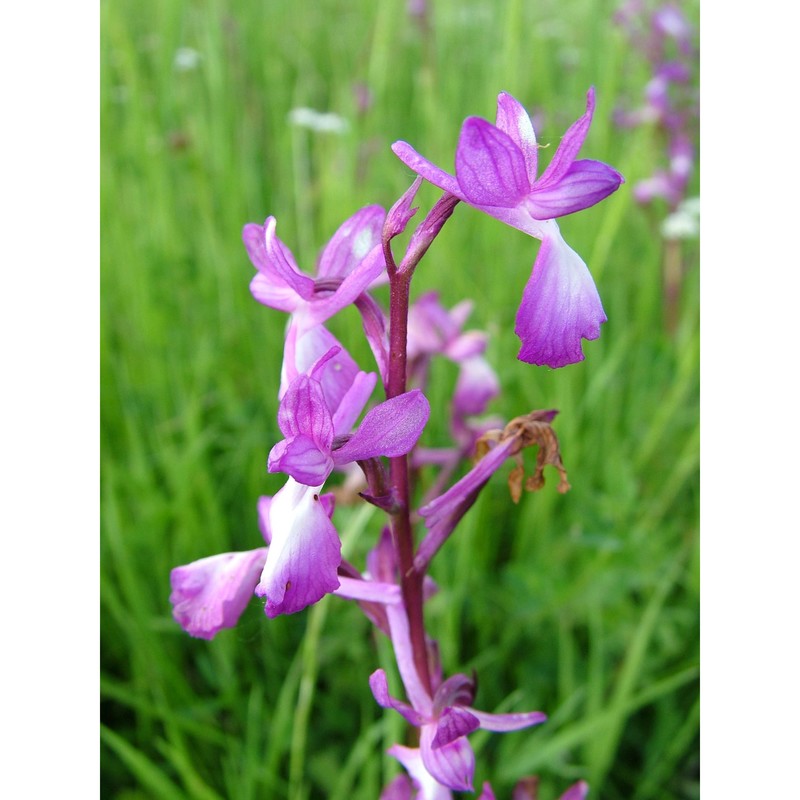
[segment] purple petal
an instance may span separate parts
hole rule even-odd
[[[392,146],[392,150],[403,163],[430,183],[464,200],[465,198],[456,179],[419,155],[409,144],[403,141],[397,141]]]
[[[382,207],[377,205],[371,205],[361,209],[342,224],[325,247],[320,257],[317,269],[317,276],[321,278],[343,278],[350,274],[353,270],[381,240],[381,232],[386,213]]]
[[[420,738],[420,749],[423,763],[429,773],[440,783],[456,791],[471,791],[475,765],[474,753],[467,739],[462,737],[442,747],[434,748],[433,741],[436,735],[437,729],[435,724],[427,724],[422,727]]]
[[[378,669],[370,676],[369,681],[370,688],[377,703],[384,708],[391,708],[399,713],[412,725],[419,727],[423,725],[426,721],[417,711],[406,703],[395,699],[389,694],[388,683],[384,670]]]
[[[267,545],[271,540],[271,532],[269,524],[269,510],[271,506],[272,496],[262,496],[258,498],[257,508],[259,528]]]
[[[526,206],[533,217],[540,220],[546,220],[570,214],[587,208],[599,202],[618,189],[624,181],[623,177],[615,170],[602,162],[590,160],[578,160],[573,163],[560,180],[546,188],[542,189],[535,187],[526,202]]]
[[[173,606],[173,618],[192,636],[211,640],[220,629],[234,627],[252,597],[267,556],[268,548],[260,548],[252,551],[228,553],[207,557],[173,569],[170,575],[171,589],[170,601]]]
[[[361,262],[343,280],[340,286],[330,296],[317,295],[309,306],[304,325],[310,326],[320,324],[353,303],[385,270],[385,262],[382,248],[380,244],[375,246]]]
[[[465,416],[482,414],[486,409],[488,402],[500,392],[499,381],[493,369],[483,357],[479,355],[465,359],[460,362],[460,369],[453,399],[453,408],[455,413]]]
[[[328,453],[322,451],[311,437],[304,435],[300,435],[280,442],[271,449],[268,459],[268,469],[269,473],[282,472],[290,476],[300,483],[309,486],[318,486],[323,484],[333,469],[334,464]]]
[[[285,485],[273,498],[270,510],[270,526],[272,540],[256,594],[267,598],[265,613],[271,618],[283,614],[294,613],[319,600],[327,593],[335,591],[339,586],[337,571],[341,559],[339,538],[319,497],[319,487],[308,487],[296,482],[290,477]]]
[[[375,373],[358,372],[354,377],[346,393],[343,397],[333,416],[334,435],[342,435],[350,432],[358,417],[362,412],[374,389],[378,377]]]
[[[388,604],[386,610],[390,631],[391,639],[399,672],[408,698],[415,710],[425,717],[430,718],[432,714],[432,702],[417,673],[409,633],[408,620],[404,606],[400,604]]]
[[[409,777],[404,774],[398,774],[383,790],[380,795],[379,800],[414,800],[414,795],[412,792],[412,783]]]
[[[418,790],[415,800],[452,800],[452,795],[448,788],[439,783],[428,771],[423,764],[420,750],[416,748],[410,748],[396,744],[387,750],[387,753],[397,759],[407,770]]]
[[[429,403],[420,390],[416,389],[384,402],[370,410],[353,436],[342,448],[333,452],[332,456],[336,464],[340,465],[381,455],[395,457],[409,452],[416,443],[428,419],[430,411]]]
[[[278,414],[278,424],[281,431],[288,439],[303,434],[311,437],[321,451],[329,451],[334,436],[334,432],[331,414],[326,402],[320,382],[305,375],[299,375],[290,385],[280,404]]]
[[[434,696],[434,713],[439,714],[446,708],[458,705],[467,706],[471,704],[474,698],[475,690],[475,681],[464,674],[455,674],[442,683],[437,689]]]
[[[334,593],[342,598],[384,604],[401,602],[400,587],[396,584],[380,582],[373,580],[364,580],[339,576],[340,586]]]
[[[589,792],[589,786],[587,782],[583,781],[579,781],[567,789],[558,800],[585,800]]]
[[[481,728],[496,732],[509,732],[523,729],[547,721],[547,715],[539,711],[532,712],[501,714],[492,714],[480,711],[470,707],[468,711],[478,719]]]
[[[564,135],[551,161],[534,188],[546,188],[560,181],[575,160],[589,130],[595,106],[595,94],[594,87],[591,87],[587,94],[587,104],[585,113],[571,126]]]
[[[484,782],[482,787],[482,791],[477,800],[496,800],[496,797],[493,791],[491,786],[488,782]]]
[[[456,176],[464,196],[468,203],[493,207],[514,207],[532,189],[527,175],[525,159],[522,152],[515,142],[505,133],[481,118],[469,117],[463,124],[456,154]]]
[[[245,226],[243,233],[244,242],[253,263],[256,268],[278,287],[289,287],[301,298],[307,300],[314,294],[314,279],[300,272],[290,251],[275,233],[276,219],[270,215],[265,222],[263,227],[251,224]]]
[[[498,96],[496,122],[496,126],[513,140],[523,155],[529,183],[530,187],[535,183],[537,175],[538,149],[535,134],[530,117],[522,104],[509,94],[502,92]]]
[[[477,717],[465,709],[458,707],[453,707],[445,710],[439,718],[436,728],[436,733],[431,743],[432,749],[438,749],[447,745],[459,738],[467,735],[480,727],[480,723]]]
[[[563,241],[555,222],[546,223],[553,226],[553,234],[544,238],[530,278],[525,288],[516,319],[515,332],[523,342],[518,355],[520,361],[557,368],[583,360],[581,338],[592,340],[599,337],[601,324],[607,319],[594,283],[584,261]]]
[[[404,232],[407,225],[410,220],[416,213],[419,208],[412,208],[411,205],[423,180],[419,175],[407,190],[396,202],[392,207],[387,215],[385,227],[382,237],[389,241]]]
[[[294,289],[271,279],[262,272],[258,272],[251,281],[249,288],[254,299],[266,306],[284,312],[293,312],[302,301]]]

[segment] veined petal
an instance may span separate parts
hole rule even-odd
[[[435,724],[427,724],[422,726],[420,737],[420,750],[423,763],[429,773],[440,783],[456,791],[471,791],[475,765],[474,753],[467,739],[463,736],[441,747],[433,748],[433,741],[436,735],[437,728]]]
[[[234,627],[252,597],[267,556],[267,547],[251,551],[226,553],[207,557],[173,569],[170,575],[171,589],[170,601],[173,606],[173,618],[192,636],[211,640],[220,629]]]
[[[267,598],[265,612],[271,618],[283,614],[294,613],[319,600],[327,593],[335,591],[339,586],[337,570],[341,560],[341,545],[336,531],[319,496],[319,487],[309,487],[298,483],[290,477],[285,485],[273,498],[270,510],[270,527],[272,539],[260,580],[255,590],[256,595]]]
[[[510,137],[517,145],[524,157],[529,184],[533,186],[537,178],[538,148],[535,134],[530,117],[522,104],[509,94],[502,92],[498,95],[496,121],[496,126]]]
[[[330,295],[326,297],[318,297],[310,304],[305,323],[308,326],[320,324],[351,304],[381,275],[385,268],[385,261],[382,247],[379,243],[372,249],[344,279],[339,287]]]
[[[570,214],[587,208],[599,202],[618,189],[625,179],[615,170],[602,162],[591,160],[578,160],[573,163],[560,180],[544,188],[534,187],[525,204],[533,217],[539,220],[546,220]]]
[[[419,389],[415,389],[379,404],[369,411],[353,436],[338,450],[333,451],[332,455],[336,464],[340,465],[381,455],[395,457],[409,452],[416,443],[429,417],[430,409],[428,401]]]
[[[364,580],[339,576],[340,586],[333,594],[346,599],[386,604],[391,603],[399,603],[401,599],[400,587],[394,584],[371,580]]]
[[[586,112],[574,123],[570,127],[564,135],[551,161],[534,188],[545,188],[560,181],[577,157],[579,151],[588,133],[591,123],[595,106],[595,94],[594,87],[591,87],[587,94]]]
[[[556,368],[583,360],[581,338],[592,340],[599,337],[601,324],[607,319],[594,283],[585,263],[564,241],[554,220],[543,224],[552,226],[550,235],[544,238],[530,278],[525,288],[516,319],[515,331],[522,343],[518,356],[524,362]]]
[[[463,123],[456,153],[456,176],[464,196],[469,204],[493,207],[514,207],[530,191],[531,187],[528,177],[523,153],[511,137],[487,121],[477,117],[469,117]]]
[[[271,450],[268,459],[268,469],[269,473],[282,472],[288,474],[300,483],[309,486],[318,486],[323,484],[333,469],[333,461],[328,453],[322,451],[311,437],[302,434],[290,439],[279,442]]]
[[[373,373],[358,372],[352,380],[348,390],[342,398],[333,416],[334,435],[339,435],[349,433],[365,406],[371,395],[377,380],[377,375]]]
[[[478,719],[481,728],[496,732],[509,732],[523,729],[547,721],[547,715],[539,711],[532,712],[501,714],[491,714],[469,707],[467,710]]]
[[[370,205],[358,211],[342,224],[322,251],[317,267],[317,276],[321,278],[344,277],[350,274],[353,270],[381,240],[381,232],[386,213],[380,205]]]
[[[466,200],[456,178],[437,167],[418,153],[407,143],[399,140],[392,145],[392,149],[396,156],[407,166],[430,183],[464,200]]]
[[[452,707],[444,710],[437,722],[436,733],[431,743],[432,749],[438,749],[447,745],[459,738],[467,735],[481,726],[477,717],[469,711],[460,707]]]
[[[310,436],[321,451],[329,451],[331,446],[334,434],[331,414],[326,402],[320,382],[305,375],[300,375],[290,385],[280,404],[278,414],[278,425],[285,437],[291,438],[303,435]]]
[[[262,272],[257,272],[251,281],[249,288],[254,299],[266,306],[284,312],[293,312],[304,302],[293,288],[272,279]]]
[[[377,703],[384,708],[392,708],[402,715],[409,723],[417,727],[421,726],[427,721],[416,710],[406,703],[395,699],[389,694],[388,683],[384,670],[378,669],[370,676],[369,681],[370,688]]]
[[[309,276],[303,274],[298,268],[290,250],[276,235],[276,219],[270,215],[265,222],[263,229],[264,258],[257,261],[251,258],[258,269],[269,278],[279,280],[282,284],[291,288],[303,299],[307,300],[312,297],[314,290],[314,280]],[[253,227],[245,227],[245,243],[250,253],[250,244]]]
[[[397,759],[405,768],[414,782],[418,790],[415,800],[452,800],[452,795],[449,789],[441,784],[428,772],[423,763],[419,748],[410,748],[396,744],[387,750],[387,753]]]

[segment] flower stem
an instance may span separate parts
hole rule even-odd
[[[390,480],[396,500],[396,510],[392,515],[392,539],[400,572],[402,594],[408,620],[415,667],[420,680],[428,692],[432,694],[423,614],[422,575],[414,567],[414,537],[410,517],[410,489],[409,466],[407,455],[390,458]],[[406,392],[407,351],[407,331],[411,272],[402,272],[390,268],[390,337],[387,400]]]

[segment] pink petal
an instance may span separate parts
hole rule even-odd
[[[481,728],[496,732],[507,732],[519,730],[547,721],[547,715],[539,711],[532,712],[501,714],[492,714],[480,711],[470,707],[468,711],[478,719]]]
[[[477,717],[462,707],[453,707],[445,710],[439,718],[436,727],[436,733],[431,743],[432,749],[439,749],[472,732],[480,727],[480,723]]]
[[[388,754],[397,759],[407,770],[418,790],[415,800],[452,800],[452,795],[448,788],[439,783],[428,771],[423,763],[420,750],[416,748],[410,748],[396,744],[387,750]]]
[[[577,212],[596,204],[618,189],[625,179],[615,170],[602,162],[590,160],[578,160],[573,163],[560,180],[543,189],[535,187],[526,202],[527,209],[535,219],[546,220]]]
[[[290,476],[300,483],[309,486],[318,486],[323,484],[333,469],[334,464],[327,452],[320,449],[311,437],[304,435],[300,435],[280,442],[271,449],[268,459],[268,469],[269,473],[282,472]]]
[[[422,726],[426,720],[416,710],[406,703],[395,699],[389,694],[388,683],[385,672],[380,668],[370,675],[369,682],[370,688],[377,703],[384,708],[391,708],[399,713],[411,724],[417,727]]]
[[[567,789],[558,800],[585,800],[589,792],[589,786],[587,782],[583,781],[579,781]]]
[[[308,487],[296,482],[290,477],[285,485],[273,498],[270,510],[270,526],[272,540],[256,594],[267,598],[265,613],[270,617],[297,612],[340,587],[337,572],[341,559],[339,538],[319,497],[319,487]]]
[[[312,438],[321,451],[329,451],[334,436],[334,432],[331,414],[327,405],[320,382],[302,374],[293,381],[280,403],[278,414],[278,425],[285,437],[290,438],[304,434]]]
[[[474,753],[468,741],[464,736],[441,747],[434,748],[433,743],[437,730],[436,724],[427,724],[422,727],[420,738],[420,749],[423,763],[428,772],[440,783],[455,791],[471,791],[475,765],[475,758]]]
[[[420,390],[416,389],[379,404],[368,412],[357,431],[343,447],[333,452],[333,459],[337,465],[379,456],[394,457],[409,452],[416,443],[428,419],[430,411],[429,403]]]
[[[538,149],[535,133],[529,116],[522,104],[509,94],[502,92],[498,95],[496,122],[496,126],[513,140],[523,154],[529,183],[531,186],[535,183],[537,175]]]
[[[403,141],[397,141],[392,146],[392,150],[403,163],[430,183],[464,200],[465,198],[456,179],[419,155],[409,144]]]
[[[601,324],[607,319],[594,283],[584,262],[563,240],[554,221],[544,223],[551,227],[551,234],[544,238],[530,278],[525,288],[516,319],[515,331],[522,342],[518,357],[521,361],[556,368],[583,360],[581,338],[592,340],[599,337]]]
[[[380,205],[370,205],[358,211],[341,225],[325,247],[320,257],[317,268],[317,276],[321,278],[345,277],[350,274],[353,270],[381,240],[381,232],[386,213]]]
[[[192,636],[211,640],[220,629],[234,626],[252,597],[267,556],[267,548],[260,548],[252,551],[227,553],[208,557],[173,569],[170,576],[172,591],[169,599],[173,606],[173,618]]]
[[[592,86],[587,93],[587,104],[585,113],[574,123],[570,127],[564,135],[551,161],[534,188],[546,188],[558,182],[565,174],[575,160],[586,137],[590,127],[595,106],[595,92]]]
[[[468,117],[463,124],[456,154],[456,177],[466,200],[471,204],[492,207],[514,207],[529,193],[531,186],[527,176],[525,159],[520,149],[508,135],[485,120],[475,117]]]

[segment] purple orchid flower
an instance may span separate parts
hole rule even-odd
[[[583,360],[581,338],[596,339],[606,318],[596,287],[584,262],[565,242],[554,219],[592,206],[616,190],[624,180],[618,172],[602,162],[576,158],[590,127],[595,104],[594,89],[589,89],[586,112],[568,129],[546,170],[537,179],[538,147],[530,118],[518,100],[503,92],[498,97],[496,125],[472,116],[463,123],[455,157],[455,178],[422,157],[407,142],[396,142],[392,148],[401,161],[431,183],[480,210],[543,241],[517,315],[515,331],[523,343],[517,358],[528,363],[558,367]]]
[[[320,254],[314,278],[300,270],[291,251],[276,235],[276,219],[270,215],[262,226],[250,222],[243,228],[243,240],[251,261],[258,271],[250,285],[251,292],[256,300],[269,307],[291,314],[284,351],[282,390],[286,388],[285,372],[303,370],[297,365],[298,353],[304,347],[303,340],[315,328],[346,307],[360,300],[368,306],[366,315],[362,308],[368,338],[383,373],[384,344],[381,340],[380,325],[369,324],[371,318],[381,315],[365,296],[366,288],[385,280],[385,264],[381,241],[381,233],[386,214],[382,207],[373,205],[363,208],[342,224]]]
[[[340,587],[338,568],[341,561],[341,544],[335,528],[320,501],[321,488],[334,468],[383,456],[393,457],[409,452],[416,443],[429,416],[429,403],[420,390],[414,390],[379,404],[368,412],[355,432],[349,434],[368,399],[375,382],[375,374],[356,381],[343,396],[338,406],[332,409],[327,400],[321,375],[338,356],[338,348],[333,348],[315,363],[307,375],[301,375],[293,380],[281,401],[278,417],[279,427],[286,438],[273,447],[268,460],[268,471],[288,473],[289,480],[273,499],[269,511],[269,523],[272,539],[256,594],[266,598],[265,613],[270,617],[299,611]]]
[[[234,627],[247,605],[253,597],[267,559],[268,547],[261,547],[250,551],[225,553],[207,557],[173,569],[170,576],[172,591],[170,598],[173,608],[173,617],[190,635],[211,640],[221,629]],[[259,528],[267,546],[272,542],[270,515],[273,497],[263,496],[258,501]],[[329,520],[334,510],[334,495],[327,494],[319,496],[319,502]]]
[[[435,676],[434,695],[430,696],[420,680],[415,668],[406,613],[401,601],[387,603],[386,610],[397,664],[410,704],[396,699],[389,694],[388,683],[385,672],[379,668],[369,678],[370,687],[379,706],[396,710],[411,724],[420,728],[420,756],[425,770],[437,782],[456,791],[471,791],[475,765],[474,754],[466,736],[478,728],[501,732],[514,731],[544,722],[547,716],[541,712],[502,714],[490,714],[472,708],[475,687],[473,681],[463,675],[455,675],[441,683],[439,674]]]

